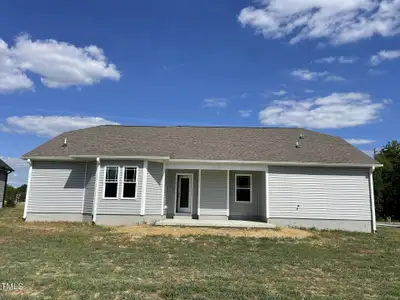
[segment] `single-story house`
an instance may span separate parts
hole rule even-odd
[[[177,126],[115,126],[107,125],[66,132],[50,140],[23,156],[30,163],[27,195],[23,217],[27,221],[91,221],[97,224],[121,225],[155,221],[167,218],[175,218],[254,220],[285,226],[310,227],[369,232],[375,231],[375,216],[372,171],[378,164],[369,156],[338,137],[299,128],[211,127]]]
[[[7,188],[8,175],[15,170],[12,169],[12,168],[1,159],[0,160],[0,200],[1,200],[0,204],[0,208],[4,207],[5,205],[5,200]]]

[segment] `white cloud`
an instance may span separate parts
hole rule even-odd
[[[330,56],[332,57],[326,57],[315,60],[315,63],[326,63],[331,64],[336,62],[342,64],[351,64],[355,63],[358,59],[357,57],[350,57],[342,56],[336,57]]]
[[[227,100],[224,98],[207,98],[205,99],[204,100],[204,106],[207,107],[219,108],[223,108],[227,106]]]
[[[347,142],[354,145],[360,145],[371,144],[377,142],[374,140],[365,139],[353,138],[349,138],[351,139],[346,139]]]
[[[96,126],[103,125],[118,125],[118,123],[98,117],[63,116],[21,116],[23,117],[14,116],[7,118],[7,124],[0,124],[0,131],[23,133],[32,133],[41,136],[46,136],[53,137],[63,132],[73,130]]]
[[[2,40],[0,38],[0,93],[6,93],[13,92],[19,90],[33,89],[33,82],[18,68],[15,60],[12,56],[7,44]]]
[[[373,69],[369,69],[368,72],[369,75],[378,76],[384,75],[386,72],[382,70]]]
[[[400,58],[400,50],[382,50],[375,55],[371,56],[370,60],[370,64],[374,66],[376,66],[383,62],[387,60],[393,60],[399,58]]]
[[[327,76],[325,80],[328,81],[345,81],[345,79],[343,77],[334,75],[331,75]]]
[[[283,90],[279,90],[281,91],[272,92],[273,95],[278,96],[282,96],[288,93],[286,92],[288,91]]]
[[[7,163],[10,167],[14,169],[14,172],[10,174],[9,178],[8,179],[8,184],[15,186],[19,186],[27,183],[28,171],[28,164],[26,161],[16,157],[0,157],[0,159],[1,159]]]
[[[357,93],[334,93],[326,97],[313,98],[300,101],[294,100],[275,100],[268,106],[259,113],[260,122],[264,125],[277,126],[287,126],[313,128],[321,129],[324,128],[340,128],[353,127],[373,122],[379,119],[379,115],[385,104],[382,102],[374,102],[369,94]]]
[[[309,89],[305,89],[304,92],[307,93],[314,93],[315,91],[316,90]]]
[[[302,80],[306,80],[308,81],[315,80],[319,77],[327,76],[329,73],[325,71],[326,72],[314,72],[304,69],[296,69],[298,70],[294,70],[289,74],[291,75],[298,78]]]
[[[304,40],[323,39],[333,44],[343,44],[369,38],[376,35],[387,37],[396,35],[400,33],[400,0],[394,0],[301,0],[263,0],[258,2],[257,7],[249,6],[242,9],[237,20],[244,26],[250,26],[265,37],[270,39],[287,38],[293,44]]]
[[[250,117],[252,112],[252,110],[240,110],[238,111],[240,116],[246,118],[246,117]]]
[[[104,79],[119,80],[121,75],[114,64],[108,63],[102,49],[94,45],[81,48],[67,43],[54,40],[32,40],[28,35],[22,35],[16,38],[14,46],[10,47],[0,38],[0,92],[10,92],[22,89],[32,89],[34,83],[27,77],[26,72],[30,72],[40,76],[42,84],[50,88],[64,88],[74,86],[78,86],[93,85]]]
[[[322,72],[315,72],[305,69],[296,69],[298,70],[294,70],[289,74],[291,75],[298,78],[302,80],[309,81],[317,80],[319,78],[325,78],[326,81],[342,81],[346,80],[344,78],[339,76],[333,75],[326,71]]]

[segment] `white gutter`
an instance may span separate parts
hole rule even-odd
[[[28,156],[30,157],[21,157],[21,159],[26,160],[43,160],[60,161],[70,161],[74,160],[73,158],[66,156],[61,156],[63,157],[57,156],[32,156],[34,157]]]
[[[280,162],[274,161],[255,161],[233,160],[206,160],[184,159],[169,159],[169,163],[200,163],[223,164],[264,164],[278,166],[308,166],[331,167],[369,167],[367,168],[376,167],[382,167],[382,164],[363,164],[341,163],[330,163],[308,162],[288,162],[284,161]]]
[[[190,159],[170,159],[170,157],[156,156],[109,156],[87,155],[72,155],[63,157],[51,156],[23,157],[22,159],[46,160],[61,161],[68,161],[80,159],[92,159],[94,160],[98,158],[103,159],[127,160],[131,159],[146,160],[161,160],[166,161],[169,163],[201,163],[224,164],[261,164],[273,166],[306,166],[313,167],[311,166],[320,167],[361,167],[365,168],[378,167],[383,167],[383,164],[369,164],[335,163],[305,162],[296,162],[284,161],[280,162],[276,161],[256,161],[234,160],[212,160]]]
[[[27,161],[29,165],[29,169],[28,178],[27,188],[25,202],[24,209],[23,218],[25,221],[27,217],[28,207],[29,197],[31,184],[32,170],[32,162],[29,158]]]
[[[97,159],[95,158],[106,159],[117,159],[121,160],[126,159],[134,159],[153,160],[169,160],[170,158],[171,157],[155,156],[122,156],[102,155],[70,155],[69,157],[74,159],[92,158]]]

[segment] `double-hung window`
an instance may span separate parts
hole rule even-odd
[[[251,175],[246,175],[236,174],[235,179],[235,192],[236,202],[252,203],[251,202],[253,201],[251,199],[252,179]]]
[[[118,192],[119,172],[119,167],[117,166],[106,166],[105,169],[105,181],[104,194],[104,198],[117,198],[118,196]]]
[[[122,198],[134,199],[136,198],[137,188],[137,167],[124,167],[123,185],[123,189]]]

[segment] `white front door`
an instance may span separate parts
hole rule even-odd
[[[190,213],[191,211],[192,193],[192,176],[188,175],[179,175],[178,173],[177,178],[177,197],[176,201],[177,212],[182,213]]]

